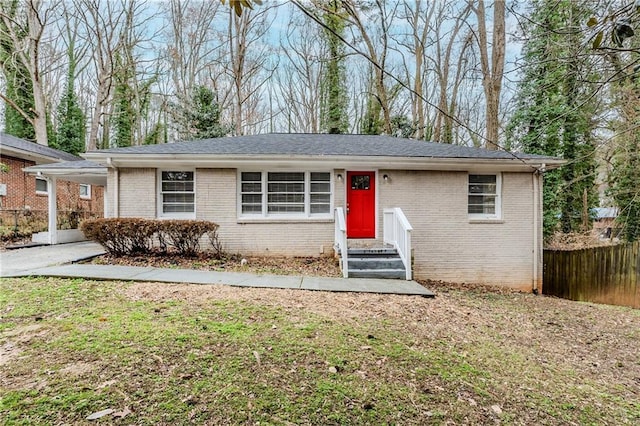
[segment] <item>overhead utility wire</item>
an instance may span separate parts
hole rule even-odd
[[[339,34],[329,27],[297,0],[290,1],[306,15],[336,37],[357,54],[363,57],[382,72],[393,79],[401,86],[420,98],[430,106],[436,109],[459,125],[486,142],[498,148],[512,156],[514,158],[538,172],[543,173],[544,171],[529,164],[515,153],[509,150],[495,142],[488,139],[484,136],[469,127],[456,117],[443,110],[438,106],[434,104],[411,88],[407,84],[391,73],[382,67],[367,54],[356,47]]]

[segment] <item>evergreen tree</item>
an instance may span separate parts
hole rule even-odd
[[[50,139],[50,146],[72,154],[76,155],[85,151],[85,137],[86,133],[85,116],[78,103],[78,100],[74,89],[77,61],[75,57],[75,44],[73,38],[70,42],[67,53],[69,61],[69,66],[67,74],[67,80],[65,88],[57,110],[58,125],[55,138]]]
[[[75,93],[73,79],[69,79],[67,83],[57,111],[58,117],[58,125],[55,139],[50,140],[50,145],[55,148],[76,155],[85,151],[85,137],[86,133],[85,120],[85,116],[78,104],[77,97]]]
[[[221,113],[220,106],[217,100],[216,93],[211,89],[205,86],[200,85],[193,88],[190,99],[184,99],[180,105],[172,104],[172,110],[175,122],[180,126],[179,131],[181,137],[192,139],[202,139],[222,137],[228,135],[232,130],[232,126],[221,123]]]
[[[347,133],[348,129],[348,100],[346,84],[346,72],[344,64],[345,56],[344,45],[337,35],[343,35],[345,28],[345,19],[341,10],[340,2],[336,0],[331,0],[322,5],[326,11],[323,16],[324,22],[328,29],[324,29],[323,36],[328,47],[329,55],[323,75],[323,79],[321,88],[322,92],[321,111],[321,130],[331,134]]]
[[[580,52],[580,24],[590,15],[585,6],[570,0],[537,0],[532,3],[529,16],[524,28],[523,61],[522,68],[523,74],[516,97],[516,110],[507,128],[508,145],[529,153],[563,157],[569,162],[561,168],[545,174],[543,199],[544,207],[544,234],[548,236],[559,229],[565,232],[580,231],[584,222],[584,210],[588,212],[597,205],[597,194],[595,184],[595,147],[593,135],[596,111],[595,98],[590,96],[594,88],[590,83],[592,66],[588,57]]]

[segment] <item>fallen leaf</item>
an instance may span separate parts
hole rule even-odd
[[[94,413],[90,415],[85,419],[88,420],[96,420],[101,418],[107,415],[114,413],[115,410],[111,409],[106,409]]]
[[[253,351],[253,354],[256,360],[258,365],[261,365],[261,361],[259,353],[257,351]]]
[[[501,415],[503,411],[502,410],[498,405],[492,405],[491,408],[494,413],[498,415]]]

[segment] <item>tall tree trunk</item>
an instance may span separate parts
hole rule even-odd
[[[343,3],[345,10],[351,19],[351,23],[355,25],[366,46],[369,60],[372,63],[375,94],[374,95],[380,105],[383,119],[383,131],[388,134],[392,132],[390,104],[390,97],[385,82],[385,73],[388,72],[386,63],[388,51],[388,34],[389,18],[386,14],[384,3],[380,0],[376,0],[376,5],[380,15],[380,28],[381,33],[380,40],[379,53],[373,37],[367,30],[358,10],[359,6],[352,0],[345,0]]]
[[[4,37],[11,41],[15,54],[13,60],[19,61],[29,74],[33,99],[32,111],[23,111],[17,103],[3,97],[7,103],[17,109],[20,114],[33,126],[36,142],[42,145],[48,145],[47,126],[47,104],[43,86],[40,64],[41,60],[40,53],[42,38],[49,10],[44,10],[41,0],[30,0],[24,5],[26,18],[25,24],[28,31],[26,37],[23,33],[24,29],[16,16],[11,16],[11,10],[0,9],[0,16],[3,22]]]
[[[486,16],[484,0],[478,0],[475,10],[478,23],[478,30],[477,34],[480,56],[486,105],[486,119],[485,148],[490,149],[498,149],[498,142],[500,125],[499,116],[499,105],[505,58],[505,44],[506,40],[505,29],[505,1],[498,0],[493,3],[493,31],[491,45],[491,56],[489,60],[489,44],[486,26]]]

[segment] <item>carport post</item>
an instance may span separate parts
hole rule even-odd
[[[57,200],[56,187],[57,185],[56,178],[50,176],[47,178],[48,182],[48,230],[49,244],[52,245],[57,244]]]

